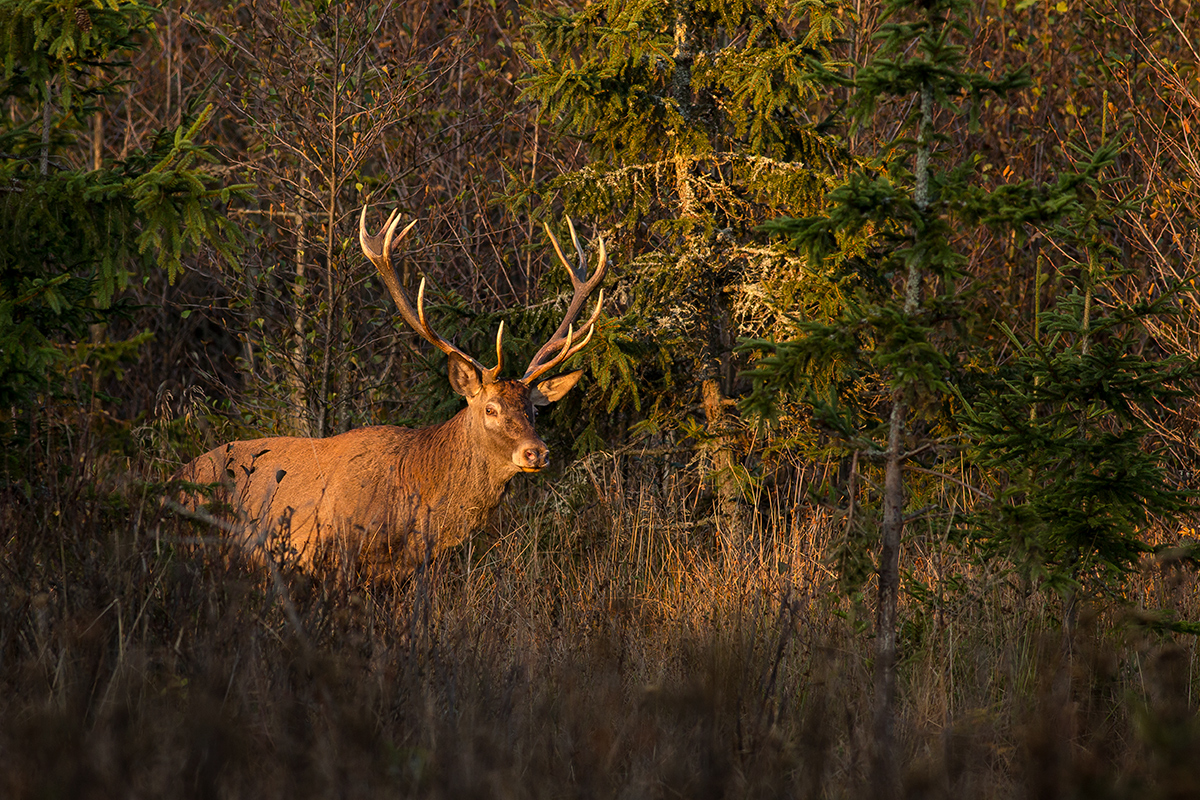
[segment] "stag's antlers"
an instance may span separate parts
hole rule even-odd
[[[598,264],[594,274],[588,279],[588,258],[580,243],[572,222],[568,217],[567,222],[579,260],[578,269],[572,267],[563,254],[560,244],[547,223],[545,228],[560,261],[568,271],[574,290],[574,295],[562,321],[548,342],[535,354],[521,381],[531,384],[536,378],[561,364],[588,344],[593,334],[603,303],[603,289],[599,293],[594,311],[583,327],[587,329],[587,334],[582,340],[574,343],[574,323],[588,296],[601,282],[606,272],[607,256],[603,238],[599,242]]]
[[[574,295],[558,328],[532,359],[521,381],[530,386],[542,375],[558,366],[585,347],[592,337],[603,303],[603,290],[599,293],[593,313],[582,327],[587,329],[587,335],[576,342],[574,323],[589,295],[601,282],[606,272],[607,256],[604,241],[600,240],[597,270],[588,278],[588,258],[580,243],[572,222],[567,220],[579,261],[578,268],[573,268],[564,256],[560,245],[547,224],[545,229],[561,262],[567,269],[574,289]],[[373,236],[366,232],[367,207],[363,206],[360,218],[360,242],[364,255],[373,263],[391,294],[407,324],[428,341],[447,355],[456,354],[479,370],[485,384],[496,382],[502,365],[501,347],[504,324],[500,325],[496,339],[497,365],[489,369],[436,333],[424,318],[424,277],[418,291],[417,306],[414,310],[402,288],[391,259],[391,247],[402,240],[416,224],[415,219],[396,236],[395,231],[401,221],[397,210],[392,211],[382,232]]]
[[[393,235],[400,222],[398,210],[392,210],[382,232],[374,236],[368,234],[366,228],[367,205],[364,205],[360,217],[360,244],[364,254],[376,268],[396,303],[404,320],[416,332],[447,355],[456,354],[479,370],[484,384],[495,383],[502,366],[502,340],[504,325],[502,320],[497,332],[496,341],[497,365],[493,368],[486,368],[478,361],[436,333],[426,320],[424,309],[425,278],[421,280],[418,291],[417,310],[413,309],[401,286],[399,279],[391,260],[391,247],[406,236],[416,224],[416,219],[409,223],[397,238]]]

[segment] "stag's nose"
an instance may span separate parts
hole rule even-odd
[[[522,452],[521,455],[525,467],[529,469],[541,469],[549,465],[549,450],[543,443],[526,447]]]

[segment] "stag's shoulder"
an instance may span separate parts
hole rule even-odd
[[[406,446],[413,438],[417,431],[413,429],[387,425],[377,425],[358,428],[328,438],[324,441],[341,445],[361,446],[385,448],[396,446]]]

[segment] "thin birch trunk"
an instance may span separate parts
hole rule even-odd
[[[294,217],[297,230],[297,237],[295,261],[295,278],[293,284],[294,320],[293,329],[293,342],[290,367],[287,378],[291,396],[292,422],[297,434],[306,435],[310,433],[311,418],[305,373],[306,355],[306,334],[308,323],[306,308],[308,291],[307,282],[307,209],[306,190],[309,182],[307,168],[302,168],[300,175],[298,210]]]
[[[93,114],[92,137],[92,169],[97,171],[101,169],[103,164],[103,149],[104,119],[103,112],[98,110]]]

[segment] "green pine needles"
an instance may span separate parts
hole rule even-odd
[[[1108,200],[1120,191],[1107,175],[1120,149],[1115,141],[1077,155],[1076,171],[1041,183],[1018,179],[991,185],[979,169],[986,159],[978,153],[953,154],[943,143],[961,119],[970,130],[983,96],[1028,84],[1026,72],[984,77],[965,69],[963,2],[889,3],[876,56],[854,73],[849,128],[867,134],[885,102],[908,98],[908,128],[867,154],[842,185],[829,193],[822,214],[777,220],[765,226],[813,263],[834,265],[828,276],[847,290],[841,314],[831,321],[793,316],[792,336],[782,341],[755,338],[743,346],[764,354],[750,374],[755,386],[745,405],[768,418],[795,401],[806,407],[818,433],[807,441],[815,451],[852,461],[860,474],[838,490],[848,519],[843,564],[861,563],[854,550],[875,547],[886,499],[886,465],[892,457],[927,475],[942,476],[970,489],[975,510],[968,516],[945,507],[929,480],[907,482],[899,502],[904,516],[948,515],[959,542],[975,544],[992,568],[1008,564],[1038,585],[1061,592],[1070,607],[1080,588],[1090,597],[1118,594],[1122,579],[1150,548],[1143,536],[1149,524],[1188,511],[1194,496],[1180,489],[1154,433],[1172,407],[1195,387],[1196,362],[1159,351],[1143,324],[1156,316],[1177,313],[1170,291],[1148,304],[1130,305],[1115,291],[1121,253],[1112,241],[1113,221],[1130,212],[1130,203]],[[1007,292],[993,275],[972,272],[959,242],[974,230],[996,241],[1038,245],[1011,251],[1036,254],[1038,307],[1023,319],[992,303]],[[1057,262],[1048,276],[1041,264],[1050,258]]]
[[[803,270],[781,250],[764,247],[756,226],[781,214],[803,214],[819,210],[845,157],[818,132],[825,95],[813,76],[836,63],[833,38],[842,25],[836,2],[679,2],[630,0],[536,14],[528,27],[526,96],[540,105],[543,119],[586,145],[587,165],[530,186],[514,180],[513,200],[548,214],[554,200],[576,219],[597,220],[607,231],[624,305],[603,332],[624,358],[605,356],[605,348],[596,348],[604,408],[625,411],[655,430],[671,429],[696,405],[698,383],[708,379],[725,397],[741,394],[733,350],[738,334],[772,330],[784,308],[803,302]]]
[[[528,28],[526,96],[540,105],[544,121],[584,144],[589,163],[533,186],[514,178],[512,201],[544,216],[560,201],[568,215],[606,227],[615,265],[619,316],[604,327],[592,358],[602,392],[591,413],[619,412],[632,430],[704,446],[718,498],[718,525],[726,554],[740,558],[746,519],[741,504],[751,478],[746,467],[748,427],[738,419],[733,401],[747,389],[736,348],[738,336],[773,331],[788,308],[831,302],[829,297],[811,298],[805,268],[780,248],[765,245],[757,226],[777,216],[817,213],[847,159],[820,131],[828,98],[815,77],[837,65],[834,37],[843,25],[837,2],[749,3],[738,0],[617,0],[554,13],[536,13]]]
[[[81,336],[85,325],[103,321],[119,310],[115,302],[132,281],[153,265],[167,272],[172,282],[179,273],[185,249],[207,246],[231,260],[236,236],[219,209],[243,187],[226,187],[204,169],[212,156],[194,140],[209,118],[210,108],[191,114],[177,130],[159,132],[149,150],[129,154],[124,160],[96,162],[88,155],[87,125],[101,102],[121,88],[121,71],[129,66],[119,57],[137,45],[138,35],[151,25],[155,9],[140,3],[17,2],[0,2],[4,72],[0,92],[8,111],[0,122],[0,330],[0,408],[19,406],[60,384],[51,377],[68,357],[64,342]]]
[[[848,575],[871,549],[876,551],[875,784],[880,797],[898,796],[899,754],[895,732],[902,556],[907,526],[930,518],[974,545],[990,569],[1015,567],[1044,587],[1062,592],[1065,630],[1074,621],[1076,592],[1112,593],[1149,547],[1140,536],[1153,517],[1187,510],[1192,495],[1174,488],[1150,435],[1161,408],[1180,396],[1198,373],[1194,360],[1160,357],[1136,344],[1145,333],[1138,321],[1169,310],[1166,303],[1134,310],[1106,292],[1117,252],[1104,237],[1122,206],[1105,201],[1114,188],[1101,177],[1117,152],[1111,143],[1080,157],[1076,173],[1036,185],[1026,180],[991,186],[982,173],[983,154],[957,152],[946,144],[974,129],[982,98],[1028,84],[1024,70],[995,78],[966,69],[968,5],[957,0],[887,2],[872,58],[852,72],[848,133],[869,141],[886,127],[882,111],[903,109],[903,125],[874,143],[842,185],[829,193],[819,214],[778,220],[766,226],[814,264],[831,265],[830,279],[847,289],[841,313],[831,320],[795,318],[792,337],[784,341],[750,340],[743,348],[763,354],[751,374],[755,387],[746,405],[761,414],[773,415],[792,397],[807,406],[824,456],[839,455],[848,468],[838,493],[846,526],[841,562],[854,590],[869,577],[864,570]],[[961,244],[977,230],[996,241],[1039,242],[1044,253],[1077,255],[1059,265],[1058,291],[1028,319],[1006,320],[1004,308],[988,306],[989,274],[973,274]],[[974,514],[964,515],[954,485],[969,490]]]

